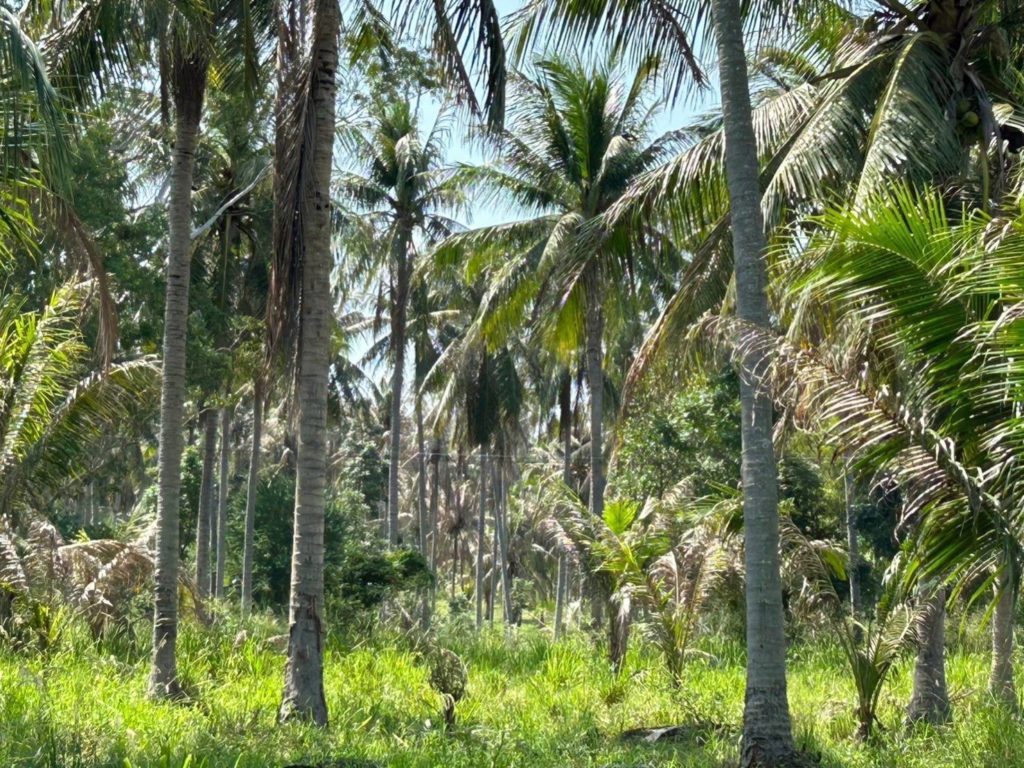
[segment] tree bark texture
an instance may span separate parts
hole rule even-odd
[[[484,553],[486,545],[486,491],[488,466],[486,449],[481,446],[480,457],[479,508],[477,523],[476,581],[475,588],[476,626],[477,630],[483,629],[484,620],[484,606],[483,599],[485,574],[484,569]]]
[[[305,148],[313,154],[308,160],[310,172],[304,179],[300,217],[302,250],[300,317],[297,377],[298,427],[296,487],[289,620],[289,643],[280,716],[282,720],[295,717],[326,726],[327,714],[323,680],[324,525],[325,519],[327,381],[332,323],[330,275],[332,265],[330,184],[335,133],[335,107],[340,15],[337,0],[311,0],[312,64],[310,141]]]
[[[216,413],[213,409],[205,409],[200,412],[203,434],[203,456],[199,504],[198,508],[196,554],[196,583],[199,596],[204,600],[211,596],[212,577],[211,560],[214,549],[215,535],[213,515],[214,505],[214,466],[216,455],[217,426]]]
[[[1013,709],[1018,709],[1018,703],[1013,666],[1014,629],[1016,600],[1016,581],[1010,565],[1006,564],[995,581],[996,601],[991,620],[992,644],[992,661],[988,688],[990,695],[1000,703]]]
[[[241,607],[243,617],[250,616],[253,600],[253,570],[256,503],[259,477],[263,413],[263,387],[262,378],[258,377],[254,380],[253,403],[253,420],[252,443],[248,473],[244,528],[242,584]]]
[[[940,589],[925,599],[922,616],[918,629],[918,639],[913,678],[913,687],[907,717],[909,723],[924,722],[936,725],[948,722],[952,716],[945,673],[944,627],[945,623],[945,590]]]
[[[225,407],[221,409],[221,430],[220,455],[216,536],[216,565],[214,587],[214,596],[221,599],[224,595],[224,585],[226,558],[226,539],[230,446],[231,410]]]
[[[195,153],[198,142],[208,63],[199,56],[186,54],[176,45],[172,55],[172,88],[175,113],[175,136],[172,154],[168,206],[168,236],[159,437],[154,617],[152,660],[148,687],[150,695],[157,698],[178,697],[181,692],[177,677],[176,655],[179,564],[179,527],[183,414],[186,386],[186,338],[189,302],[192,194]]]
[[[777,469],[772,438],[772,403],[766,387],[758,378],[765,361],[757,351],[746,351],[740,362],[742,429],[742,474],[745,542],[747,673],[741,757],[741,766],[789,766],[797,760],[793,741],[786,681],[784,619],[780,573]],[[766,291],[767,275],[757,147],[753,127],[740,0],[712,0],[711,8],[717,47],[722,97],[726,171],[731,210],[737,313],[739,321],[762,328],[769,328],[770,318]]]

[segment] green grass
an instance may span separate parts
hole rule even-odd
[[[613,676],[585,636],[577,634],[556,645],[529,627],[507,640],[499,631],[476,638],[465,632],[444,640],[467,661],[471,692],[458,708],[459,726],[447,735],[439,724],[440,698],[428,685],[426,667],[401,637],[381,636],[348,648],[331,639],[327,659],[327,698],[332,724],[326,729],[274,722],[283,676],[283,658],[263,644],[263,638],[281,629],[264,620],[238,648],[233,647],[235,626],[207,632],[185,625],[180,643],[181,675],[193,702],[187,706],[149,702],[144,696],[148,659],[146,653],[98,648],[72,626],[59,649],[46,656],[0,652],[0,766],[272,766],[316,764],[486,768],[490,766],[724,766],[735,760],[744,682],[742,650],[728,642],[705,648],[711,656],[692,662],[682,687],[673,689],[653,650],[633,648],[624,675]],[[909,659],[900,665],[884,695],[881,717],[887,728],[871,746],[854,743],[853,694],[838,650],[820,642],[791,650],[790,697],[797,739],[826,766],[1008,767],[1024,752],[1020,723],[987,702],[984,690],[988,659],[982,650],[955,650],[947,670],[956,708],[956,724],[940,730],[904,731],[899,724],[910,686]],[[618,737],[626,729],[677,723],[698,723],[691,740],[661,745],[627,744]]]

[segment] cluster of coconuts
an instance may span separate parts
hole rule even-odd
[[[980,122],[980,117],[973,107],[973,103],[968,98],[961,98],[956,105],[956,113],[960,126],[967,129],[972,129],[977,127]]]

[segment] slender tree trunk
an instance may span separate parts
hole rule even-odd
[[[945,590],[939,589],[935,594],[928,597],[923,607],[923,614],[918,631],[918,644],[913,679],[913,688],[908,710],[908,721],[912,723],[923,721],[933,724],[947,723],[952,716],[945,674],[944,626],[945,622]]]
[[[445,508],[448,515],[453,521],[452,536],[452,572],[451,597],[455,598],[456,578],[456,569],[458,562],[458,541],[460,517],[458,508],[454,505],[452,475],[452,463],[446,455],[445,464]]]
[[[507,501],[508,491],[506,471],[508,456],[503,454],[502,461],[498,463],[496,482],[494,486],[496,494],[495,507],[497,515],[496,519],[501,567],[500,573],[503,598],[504,624],[508,627],[518,622],[513,603],[513,579],[509,559],[510,544],[507,511],[508,513]]]
[[[403,384],[404,354],[404,340],[395,347],[395,365],[392,375],[391,390],[389,464],[387,529],[389,546],[393,548],[398,544],[399,494],[399,482],[401,435],[401,396]]]
[[[995,586],[996,602],[991,621],[992,625],[992,661],[988,689],[991,696],[1002,704],[1014,709],[1018,708],[1013,666],[1014,622],[1016,600],[1015,587],[1015,576],[1012,572],[1011,564],[1007,563],[997,577]]]
[[[430,533],[429,542],[429,565],[434,582],[430,590],[430,611],[432,615],[436,605],[438,567],[437,563],[439,548],[438,544],[439,528],[440,463],[440,443],[435,437],[431,442],[431,453],[430,460],[431,474],[429,520]]]
[[[200,414],[203,431],[203,457],[197,525],[196,566],[196,576],[197,588],[200,598],[205,599],[209,598],[213,581],[211,567],[212,544],[215,540],[213,522],[214,492],[214,464],[216,456],[217,422],[214,409],[203,409]]]
[[[747,674],[741,766],[789,766],[795,759],[786,682],[784,619],[779,563],[777,467],[772,440],[772,403],[766,388],[756,377],[764,362],[758,350],[748,350],[740,362],[746,587]],[[717,46],[722,97],[727,181],[730,198],[735,272],[737,317],[743,322],[765,328],[769,327],[769,308],[765,289],[767,278],[757,147],[753,129],[740,0],[713,0],[711,5]]]
[[[214,596],[221,599],[224,595],[224,585],[226,558],[226,536],[229,471],[231,411],[226,407],[221,409],[221,433],[218,499],[216,565]]]
[[[591,265],[584,276],[586,293],[586,350],[587,380],[590,393],[590,480],[589,511],[597,519],[603,518],[604,506],[603,409],[604,378],[603,373],[603,339],[604,321],[600,280],[596,265]],[[623,634],[614,627],[618,614],[610,604],[610,596],[597,579],[593,579],[592,614],[595,627],[602,626],[604,619],[604,608],[609,608],[610,631],[612,639]],[[609,644],[609,658],[613,665],[617,664],[620,649],[614,641]]]
[[[860,588],[860,578],[858,569],[860,561],[856,512],[854,506],[854,485],[850,470],[850,463],[848,460],[844,472],[844,484],[849,563],[848,583],[850,592],[851,608],[854,615],[859,615],[862,608]]]
[[[558,559],[556,586],[556,596],[554,625],[554,635],[556,641],[562,636],[563,631],[564,611],[567,589],[568,561],[566,556],[563,552]]]
[[[311,140],[304,148],[313,155],[308,159],[310,172],[304,182],[301,216],[302,265],[297,390],[299,429],[296,462],[296,483],[288,651],[280,719],[297,717],[325,726],[327,713],[323,682],[324,522],[326,467],[326,406],[331,324],[330,277],[332,262],[331,239],[330,183],[335,132],[335,103],[340,15],[337,0],[312,0],[312,41]]]
[[[456,594],[456,576],[459,565],[459,553],[458,532],[453,533],[452,542],[452,556],[451,589],[451,598],[454,599]]]
[[[491,548],[491,566],[489,578],[489,587],[486,619],[493,628],[496,597],[497,589],[497,577],[499,562],[497,511],[496,506],[492,513]],[[498,490],[494,480],[494,475],[492,470],[491,484],[492,492],[492,500],[496,505]]]
[[[246,506],[245,511],[241,605],[243,617],[249,617],[253,600],[253,574],[255,519],[260,460],[263,410],[263,381],[258,375],[254,382],[253,407],[253,421],[252,444],[247,482]]]
[[[571,488],[572,482],[572,433],[571,378],[567,369],[562,376],[559,395],[559,422],[560,436],[563,442],[563,465],[562,478],[565,485]],[[568,593],[568,556],[560,544],[558,558],[555,601],[554,634],[556,640],[561,636],[565,605]]]
[[[188,313],[191,245],[191,196],[195,153],[198,141],[207,68],[205,60],[196,55],[186,56],[177,46],[172,55],[172,87],[175,110],[175,136],[172,156],[168,208],[168,238],[160,413],[158,471],[158,508],[157,512],[153,652],[148,688],[151,696],[159,698],[178,697],[181,692],[177,676],[176,656],[179,562],[179,524],[183,414],[186,383],[186,337]]]
[[[391,422],[390,441],[388,503],[388,543],[393,549],[398,543],[400,453],[401,449],[401,407],[405,364],[408,288],[409,278],[407,274],[407,244],[399,236],[393,257],[396,287],[392,290],[391,300],[392,324],[392,347],[394,355],[394,369],[392,374],[390,418]]]
[[[426,475],[425,444],[423,423],[422,402],[417,392],[415,407],[415,412],[417,436],[417,513],[418,547],[421,554],[427,557],[427,528]]]
[[[476,581],[475,588],[476,626],[477,630],[483,629],[484,617],[483,591],[484,587],[484,554],[486,543],[485,521],[486,513],[486,493],[487,459],[486,447],[481,446],[480,455],[479,510],[477,525]]]
[[[590,265],[585,276],[586,298],[586,356],[588,385],[590,392],[590,466],[591,472],[589,505],[591,514],[596,518],[603,518],[604,505],[603,408],[604,378],[603,373],[603,343],[604,321],[600,280],[596,265]]]

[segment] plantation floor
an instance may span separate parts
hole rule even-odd
[[[332,723],[328,729],[274,723],[281,690],[283,659],[261,639],[279,630],[268,623],[235,649],[233,627],[207,633],[187,626],[180,641],[182,678],[194,701],[190,706],[151,703],[144,698],[147,655],[99,650],[70,630],[61,647],[46,656],[0,652],[0,766],[281,766],[288,765],[485,767],[490,766],[725,766],[735,760],[743,692],[742,655],[734,648],[707,648],[710,656],[693,661],[682,689],[671,687],[654,652],[634,653],[623,676],[613,677],[582,634],[554,645],[533,629],[507,640],[498,632],[476,639],[446,642],[464,657],[470,669],[470,695],[458,706],[459,727],[447,736],[439,726],[440,697],[429,688],[425,666],[400,638],[371,640],[354,648],[330,647],[327,663],[327,698]],[[839,652],[827,646],[796,646],[791,653],[790,696],[797,738],[825,766],[1009,767],[1024,764],[1024,733],[1019,722],[988,704],[984,692],[987,659],[979,641],[977,651],[957,650],[947,666],[956,709],[956,724],[943,730],[906,733],[897,726],[909,691],[909,661],[900,666],[883,698],[882,722],[889,728],[870,747],[853,743],[852,693]],[[626,729],[676,723],[697,723],[691,738],[672,744],[629,744],[618,738]]]

